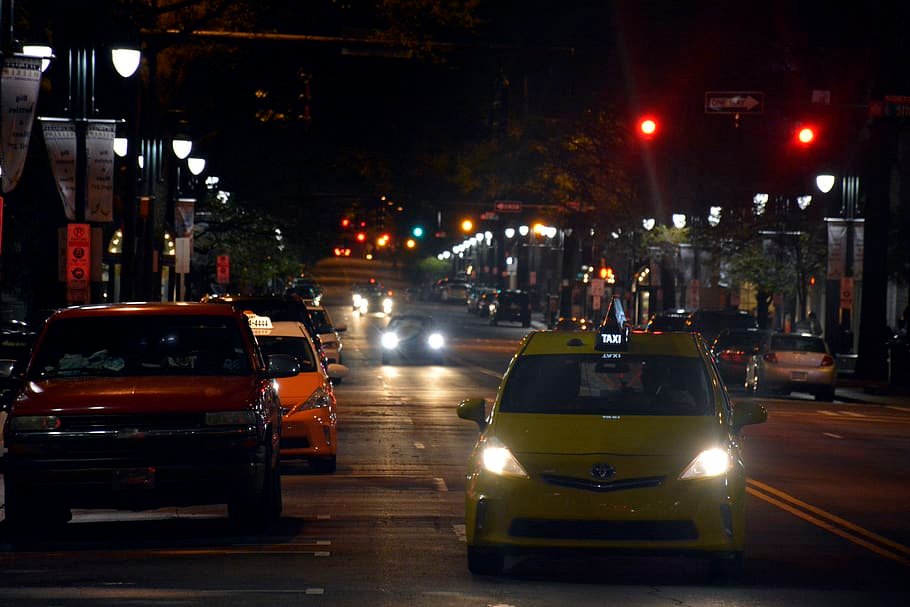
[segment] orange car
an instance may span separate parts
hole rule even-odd
[[[314,471],[328,473],[334,472],[336,468],[337,442],[336,419],[336,401],[331,380],[346,377],[348,368],[340,364],[329,364],[325,370],[318,362],[317,349],[302,323],[290,321],[277,321],[272,323],[268,317],[251,316],[250,324],[264,354],[290,354],[298,360],[300,371],[299,375],[277,379],[282,413],[282,434],[280,451],[283,457],[306,459]]]

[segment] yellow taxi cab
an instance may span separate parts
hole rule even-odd
[[[303,324],[295,321],[272,321],[267,317],[249,315],[250,325],[264,355],[285,354],[294,356],[299,363],[300,373],[292,377],[277,379],[282,416],[282,432],[280,452],[284,459],[305,459],[315,472],[330,473],[336,471],[337,443],[337,428],[336,399],[331,382],[347,376],[348,368],[342,364],[331,363],[325,368],[319,362],[319,357],[316,347]]]
[[[739,444],[742,427],[767,420],[767,411],[759,404],[741,401],[734,410],[703,341],[696,334],[631,332],[618,301],[614,300],[598,332],[533,331],[523,339],[507,370],[488,417],[484,399],[467,399],[458,406],[458,417],[476,422],[482,431],[469,460],[466,490],[466,529],[468,568],[474,574],[498,574],[504,569],[506,556],[538,551],[599,550],[626,553],[676,553],[708,556],[716,573],[734,576],[741,567],[744,541],[745,472]]]

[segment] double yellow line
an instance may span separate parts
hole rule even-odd
[[[904,545],[879,535],[833,514],[804,502],[784,492],[753,479],[747,479],[747,486],[746,490],[749,494],[792,514],[799,518],[875,553],[910,568],[910,548]]]

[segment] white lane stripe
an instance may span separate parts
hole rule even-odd
[[[860,418],[864,418],[868,416],[867,415],[860,413],[849,411],[841,411],[841,414],[848,416]]]
[[[425,447],[423,443],[419,442],[415,442],[414,444],[415,448],[420,449],[424,449]]]
[[[316,517],[317,520],[329,520],[331,519],[331,515],[327,514],[318,514]]]
[[[453,524],[453,530],[459,542],[466,543],[466,526],[463,524]]]
[[[822,435],[832,438],[837,439],[843,439],[844,437],[840,435],[832,433],[826,432]]]
[[[444,480],[445,479],[439,478],[434,478],[434,481],[438,491],[442,492],[446,492],[449,490],[448,489]]]
[[[825,415],[832,416],[837,416],[840,415],[836,412],[831,411],[827,410],[818,410],[818,413]]]
[[[894,410],[905,412],[910,412],[910,407],[906,407],[890,405],[885,407]]]

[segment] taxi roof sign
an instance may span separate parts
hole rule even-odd
[[[271,331],[273,327],[270,317],[257,315],[251,312],[245,312],[248,318],[249,325],[253,329],[254,333]]]
[[[628,350],[629,335],[631,327],[627,321],[621,301],[614,295],[611,300],[605,317],[597,332],[595,343],[595,350],[607,352],[623,352]]]

